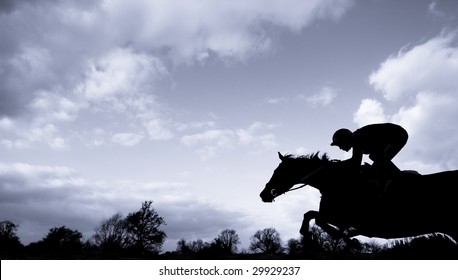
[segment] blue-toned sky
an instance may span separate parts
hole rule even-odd
[[[458,2],[451,0],[426,1],[354,0],[260,0],[244,1],[185,0],[26,1],[1,0],[0,6],[0,220],[10,220],[19,225],[19,235],[23,244],[40,240],[51,227],[65,225],[90,237],[99,222],[119,212],[125,215],[140,208],[142,201],[149,200],[168,224],[163,228],[169,236],[163,250],[174,250],[179,239],[210,241],[226,228],[235,229],[242,239],[241,248],[248,248],[250,236],[260,229],[275,226],[284,241],[297,236],[303,213],[318,206],[319,194],[309,187],[281,197],[271,204],[262,204],[259,194],[279,162],[276,152],[305,154],[319,151],[326,152],[333,158],[341,159],[350,156],[330,145],[333,131],[342,127],[354,129],[369,123],[390,121],[403,125],[411,135],[407,144],[394,161],[399,167],[427,173],[458,168],[458,110]]]

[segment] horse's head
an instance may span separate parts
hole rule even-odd
[[[309,162],[312,161],[310,157],[295,158],[289,155],[284,156],[280,153],[278,153],[281,162],[274,172],[271,178],[263,190],[260,194],[260,196],[263,202],[273,202],[276,197],[288,191],[295,185],[300,183],[304,176],[305,176],[311,171]],[[313,155],[316,157],[318,155]]]

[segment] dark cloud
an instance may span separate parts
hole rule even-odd
[[[91,37],[96,35],[91,32],[82,30],[81,20],[77,20],[81,14],[95,7],[88,1],[57,1],[53,0],[43,1],[0,1],[0,26],[0,36],[2,40],[0,47],[0,116],[16,117],[28,112],[28,107],[39,91],[59,91],[59,94],[69,94],[77,81],[75,78],[82,73],[82,65],[86,56],[96,49],[95,44],[87,49],[88,42],[92,42]]]
[[[183,238],[188,241],[200,239],[210,242],[223,230],[229,228],[237,230],[239,233],[246,229],[249,223],[243,220],[245,213],[220,209],[214,205],[203,203],[196,200],[190,200],[179,204],[171,205],[164,207],[158,202],[156,210],[165,218],[167,225],[163,227],[167,234],[168,238],[165,250],[172,250],[176,248],[176,243]]]
[[[19,3],[24,2],[26,1],[5,0],[1,0],[3,1],[0,1],[0,14],[3,13],[9,13],[13,11]]]
[[[0,3],[0,16],[3,12],[7,14],[19,9],[24,6],[29,6],[27,5],[36,6],[41,6],[51,4],[55,5],[58,4],[62,4],[69,5],[67,4],[75,5],[81,7],[86,7],[93,4],[90,4],[95,1],[85,0],[43,0],[39,1],[33,0],[2,0]]]
[[[0,220],[9,220],[20,225],[20,235],[22,242],[27,243],[39,240],[52,227],[64,225],[82,231],[87,239],[93,235],[95,227],[103,220],[119,212],[125,216],[130,212],[137,211],[144,200],[154,200],[153,206],[160,215],[165,218],[167,224],[164,228],[170,240],[168,242],[173,244],[181,238],[192,239],[202,238],[210,240],[215,237],[224,229],[231,225],[237,228],[245,228],[246,223],[242,221],[243,213],[235,211],[226,210],[181,190],[181,183],[171,183],[163,182],[143,184],[129,181],[123,182],[100,182],[87,180],[78,176],[73,170],[66,167],[41,166],[25,164],[0,164]],[[25,231],[30,227],[35,228],[36,234]],[[134,190],[136,195],[129,194]]]
[[[25,97],[18,94],[14,94],[14,91],[10,89],[3,84],[5,86],[0,86],[0,118],[5,116],[9,117],[13,117],[17,116],[26,109],[27,100]],[[2,81],[0,78],[0,84]]]

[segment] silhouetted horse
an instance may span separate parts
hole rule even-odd
[[[296,157],[289,155],[284,156],[278,153],[281,160],[272,177],[260,195],[263,202],[271,202],[278,196],[291,190],[294,185],[305,183],[319,190],[322,196],[320,202],[319,211],[309,211],[304,214],[304,218],[300,232],[307,238],[309,234],[309,221],[315,218],[315,223],[333,237],[344,238],[348,241],[351,236],[362,235],[369,237],[394,238],[407,237],[436,232],[444,233],[458,241],[458,204],[456,195],[458,184],[458,171],[449,171],[425,175],[409,172],[403,172],[391,180],[389,184],[381,183],[373,173],[373,168],[369,165],[362,166],[360,172],[356,173],[346,165],[345,161],[340,162],[332,161],[325,154],[320,157],[318,153],[305,156]]]

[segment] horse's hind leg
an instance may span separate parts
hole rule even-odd
[[[309,226],[310,222],[312,219],[316,219],[319,215],[319,213],[320,212],[311,210],[311,211],[306,212],[304,215],[303,221],[300,230],[300,234],[307,238],[308,237],[310,237],[310,233]]]
[[[328,222],[324,219],[323,218],[318,211],[313,211],[313,210],[305,213],[301,228],[300,227],[300,232],[303,236],[307,236],[310,235],[310,230],[309,225],[311,220],[314,219],[317,226],[318,226],[331,236],[331,237],[336,238],[344,238],[344,233],[340,230],[339,230],[328,224]]]

